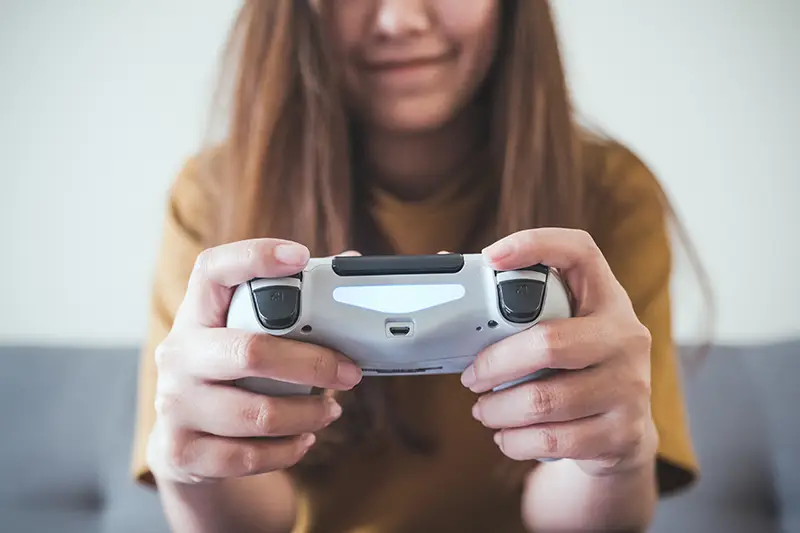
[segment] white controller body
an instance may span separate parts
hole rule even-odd
[[[542,321],[572,316],[571,299],[567,288],[555,270],[541,265],[522,270],[496,271],[487,265],[480,254],[445,254],[432,256],[391,256],[312,258],[299,276],[276,279],[255,279],[236,287],[229,310],[227,327],[285,337],[331,348],[349,357],[362,369],[364,376],[384,376],[461,373],[485,347],[533,326]],[[312,386],[260,378],[246,378],[237,381],[237,385],[252,391],[273,396],[312,394]],[[505,388],[537,377],[541,372],[498,388]]]

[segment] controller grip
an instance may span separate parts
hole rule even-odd
[[[314,392],[315,387],[307,385],[280,381],[268,378],[255,377],[251,378],[242,378],[235,381],[234,384],[239,387],[255,393],[271,396],[281,397],[282,396],[294,396],[309,395]]]

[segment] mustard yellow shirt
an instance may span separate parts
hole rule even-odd
[[[375,442],[341,453],[326,481],[298,482],[299,510],[295,533],[332,532],[394,533],[404,531],[467,532],[471,531],[524,532],[520,516],[521,486],[502,474],[520,471],[520,464],[504,457],[492,440],[492,432],[473,419],[470,412],[476,396],[461,385],[457,376],[383,377],[406,418],[437,439],[437,452],[431,456],[416,455],[390,441]],[[585,167],[596,193],[591,199],[589,229],[630,298],[641,321],[650,329],[652,336],[652,410],[660,436],[658,472],[662,493],[688,486],[699,473],[687,423],[678,363],[672,337],[670,289],[671,253],[667,223],[657,181],[645,165],[626,148],[611,143],[586,141]],[[204,226],[212,201],[199,184],[199,173],[213,171],[213,163],[201,156],[191,159],[175,181],[171,191],[153,287],[149,333],[141,355],[137,420],[132,468],[135,479],[146,484],[154,482],[145,461],[146,442],[156,417],[153,408],[156,378],[152,352],[169,330],[197,255],[209,229]],[[375,191],[370,209],[377,222],[399,253],[412,254],[455,250],[477,212],[482,193],[452,189],[422,202],[404,202],[382,191]]]

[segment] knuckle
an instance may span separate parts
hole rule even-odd
[[[652,342],[652,335],[648,327],[643,324],[633,315],[629,320],[619,321],[615,324],[614,332],[616,337],[620,342],[619,348],[625,352],[634,354],[643,353],[649,355]]]
[[[266,273],[274,269],[275,261],[275,257],[274,250],[277,242],[272,239],[252,239],[246,243],[241,253],[241,262],[258,271]]]
[[[612,449],[613,453],[622,456],[628,455],[631,451],[639,449],[645,439],[647,432],[649,416],[649,410],[640,403],[639,403],[624,411],[622,415],[615,418],[615,422],[610,429],[608,436]]]
[[[204,461],[205,465],[204,470],[208,472],[207,476],[221,478],[240,474],[242,470],[242,465],[245,461],[245,449],[251,445],[245,444],[216,446],[213,452],[210,450]]]
[[[171,392],[159,392],[156,396],[154,405],[157,416],[162,419],[169,419],[174,418],[179,409],[180,401],[180,397],[178,394]]]
[[[275,430],[275,411],[274,406],[269,399],[264,399],[253,406],[245,410],[243,416],[248,427],[252,427],[256,434],[263,435],[268,435]]]
[[[213,255],[213,248],[206,248],[199,253],[196,257],[193,269],[193,276],[202,278],[206,277]]]
[[[237,368],[246,371],[255,371],[259,369],[262,363],[262,335],[253,334],[255,335],[247,335],[237,336],[231,343],[231,356]]]
[[[640,347],[644,350],[649,354],[652,343],[652,336],[651,332],[648,327],[641,323],[638,323],[637,327],[634,330],[633,336],[637,347]]]
[[[547,426],[543,426],[540,431],[541,441],[543,449],[546,454],[556,454],[562,452],[562,438],[554,428]]]
[[[154,359],[157,369],[162,370],[167,369],[170,362],[178,349],[174,340],[171,336],[168,336],[157,345],[154,351]]]
[[[261,247],[258,240],[252,240],[245,242],[242,251],[242,257],[245,262],[249,263],[253,261],[260,256]]]
[[[632,425],[627,440],[627,444],[630,449],[638,448],[642,443],[644,441],[646,424],[644,417],[638,417],[636,423]]]
[[[643,438],[643,424],[635,423],[633,424],[629,424],[622,428],[614,432],[616,438],[613,444],[615,454],[620,455],[625,455],[631,450],[637,449]]]
[[[313,356],[312,365],[312,372],[313,376],[317,379],[321,379],[323,377],[325,365],[324,357],[323,352],[319,351]]]
[[[593,254],[599,252],[599,249],[592,235],[587,231],[583,229],[577,229],[576,232],[577,238],[584,251],[589,254]]]
[[[171,441],[168,450],[168,460],[172,467],[181,471],[186,471],[190,469],[194,462],[193,444],[192,440],[178,433]]]
[[[517,241],[520,246],[525,247],[531,247],[536,244],[538,232],[534,229],[528,229],[526,230],[522,230],[514,235],[514,237]]]
[[[159,369],[164,368],[164,364],[168,357],[169,348],[164,341],[156,346],[154,353],[154,360],[157,368]]]
[[[493,374],[493,371],[495,367],[497,347],[492,348],[487,350],[473,361],[473,367],[477,380],[479,381],[490,378]]]
[[[322,349],[317,349],[312,357],[312,375],[316,382],[328,382],[333,383],[336,379],[336,363],[330,355],[330,354]]]
[[[586,261],[593,263],[604,261],[603,253],[597,244],[593,236],[588,231],[581,229],[576,230],[576,249],[584,259]]]
[[[633,399],[638,400],[634,402],[636,416],[643,414],[649,409],[649,403],[652,393],[652,386],[651,381],[648,376],[638,376],[629,382],[630,384],[632,392],[630,396]]]
[[[552,395],[547,389],[539,384],[532,384],[527,388],[528,394],[528,405],[532,415],[537,416],[547,416],[553,413],[555,405]]]
[[[259,461],[259,448],[253,444],[245,444],[240,446],[239,450],[238,457],[234,459],[238,464],[232,465],[235,470],[240,472],[245,475],[254,473],[257,470]]]
[[[559,350],[565,345],[565,332],[559,328],[547,323],[540,323],[538,329],[542,353],[545,363],[549,365],[553,364],[557,358]]]

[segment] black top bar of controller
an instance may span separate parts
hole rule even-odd
[[[460,254],[439,254],[437,255],[409,255],[387,256],[356,256],[334,257],[332,261],[332,269],[340,276],[360,276],[414,274],[434,274],[457,273],[464,267],[464,257]]]
[[[345,277],[350,276],[397,275],[447,274],[458,273],[464,267],[464,258],[462,254],[438,254],[434,255],[408,255],[386,256],[356,256],[334,257],[332,261],[332,269],[337,275]],[[520,270],[534,270],[547,275],[548,269],[542,265],[535,265]]]

